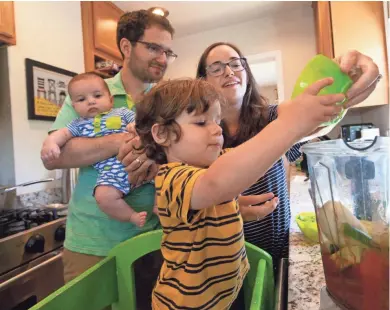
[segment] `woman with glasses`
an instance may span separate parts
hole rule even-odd
[[[204,79],[218,88],[223,93],[228,103],[223,110],[223,120],[221,124],[224,138],[224,147],[234,147],[243,143],[249,139],[278,117],[277,105],[268,105],[267,100],[260,94],[253,75],[241,51],[235,45],[228,43],[218,42],[209,46],[200,57],[197,70],[197,77]],[[240,210],[244,220],[244,231],[246,240],[270,253],[273,258],[275,267],[280,258],[288,257],[290,221],[291,217],[286,175],[282,157],[269,169],[269,171],[241,195],[239,201],[241,205]],[[367,98],[375,88],[375,81],[380,77],[377,65],[368,57],[356,51],[351,51],[336,59],[344,72],[351,72],[353,68],[361,68],[360,73],[354,77],[355,82],[347,94],[348,99],[347,108],[355,105]],[[256,205],[265,200],[269,200],[275,197],[279,197],[278,207],[271,213],[262,219],[261,212],[263,205],[250,207],[245,205]],[[297,144],[285,153],[287,158],[291,163],[301,156],[300,148],[301,144]],[[251,195],[259,195],[257,200]],[[269,203],[274,203],[272,199]]]
[[[239,49],[231,43],[214,43],[206,49],[199,60],[197,71],[197,78],[203,78],[221,90],[227,100],[227,105],[223,111],[223,120],[221,124],[224,138],[224,147],[235,147],[245,142],[262,130],[267,124],[277,118],[277,105],[268,105],[266,99],[260,95],[253,75],[245,59]],[[278,207],[271,213],[260,220],[262,205],[250,207],[242,206],[240,210],[244,219],[244,226],[245,240],[265,250],[273,257],[275,266],[277,260],[283,257],[288,257],[290,210],[286,177],[283,160],[281,157],[266,174],[241,195],[244,196],[259,195],[259,202],[277,197],[279,201]],[[301,154],[299,150],[301,144],[296,144],[285,154],[290,162],[295,161]]]

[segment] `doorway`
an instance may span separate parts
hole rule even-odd
[[[282,58],[280,50],[273,51],[246,56],[249,65],[260,90],[261,95],[267,98],[270,104],[277,104],[284,101],[284,88],[283,77]]]

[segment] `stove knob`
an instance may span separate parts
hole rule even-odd
[[[37,235],[30,237],[27,242],[25,246],[25,251],[28,253],[34,253],[32,254],[38,253],[42,253],[44,252],[44,248],[45,240],[43,236],[38,234]]]
[[[59,242],[63,242],[65,239],[65,224],[64,224],[60,226],[56,229],[54,237],[55,241]]]

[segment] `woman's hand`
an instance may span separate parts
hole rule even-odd
[[[358,104],[366,99],[374,90],[378,81],[379,73],[379,69],[378,67],[371,58],[355,50],[351,50],[337,58],[335,60],[339,65],[342,71],[347,74],[353,79],[354,83],[347,93],[348,100],[345,106],[347,108],[351,107]]]
[[[135,148],[139,148],[141,145],[140,140],[135,131],[134,124],[128,124],[127,129],[131,135],[122,144],[119,149],[119,152],[117,157],[119,161],[121,161],[129,175],[129,182],[136,187],[142,185],[145,181],[149,181],[153,179],[157,173],[158,167],[154,161],[147,158],[146,154],[142,152],[136,151]]]
[[[262,219],[275,210],[279,202],[278,198],[274,197],[274,193],[265,193],[267,194],[255,195],[243,196],[239,196],[238,203],[240,208],[240,212],[244,221],[253,221],[257,220],[257,221]]]

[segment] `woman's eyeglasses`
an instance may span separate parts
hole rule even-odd
[[[225,71],[226,66],[229,66],[230,69],[235,72],[243,71],[246,67],[246,58],[242,57],[241,58],[237,58],[233,59],[228,62],[225,63],[221,62],[216,62],[206,67],[206,71],[209,75],[214,76],[218,76],[222,75]]]
[[[173,62],[177,57],[177,55],[170,50],[168,50],[161,46],[155,43],[153,43],[142,41],[135,41],[144,45],[145,45],[150,55],[154,58],[160,57],[163,53],[165,53],[167,58],[167,63],[169,64]]]

